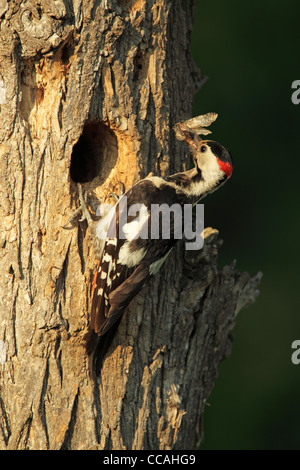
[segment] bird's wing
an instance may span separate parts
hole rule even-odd
[[[150,181],[144,180],[127,192],[111,210],[109,214],[99,222],[96,231],[97,237],[104,239],[102,254],[95,274],[92,291],[92,299],[90,328],[99,335],[103,335],[123,312],[130,301],[124,303],[123,309],[121,300],[116,304],[117,295],[124,300],[126,286],[131,285],[132,290],[137,293],[137,287],[140,283],[139,272],[134,274],[146,251],[147,240],[139,240],[139,235],[143,232],[148,220],[148,211],[144,203],[135,208],[133,202],[142,200],[153,185]],[[118,288],[134,273],[130,283],[125,284],[124,290]],[[135,296],[127,294],[131,299]],[[137,250],[136,243],[140,242]]]
[[[122,313],[145,283],[156,270],[151,268],[152,264],[164,258],[176,241],[174,237],[174,214],[170,212],[170,218],[167,224],[170,230],[168,239],[164,239],[162,232],[162,213],[154,222],[154,226],[160,226],[156,238],[151,238],[152,231],[151,204],[153,200],[159,205],[172,206],[176,200],[175,191],[168,192],[168,196],[156,184],[150,178],[141,181],[125,194],[113,208],[107,219],[100,221],[96,231],[98,237],[106,237],[101,259],[94,279],[92,297],[91,320],[91,328],[99,335],[103,335]]]
[[[160,189],[149,180],[143,180],[125,194],[128,207],[123,208],[120,200],[111,212],[108,218],[99,222],[96,232],[98,236],[105,237],[102,254],[94,279],[92,291],[92,297],[91,318],[89,330],[86,336],[86,347],[89,358],[90,369],[91,375],[94,365],[99,373],[103,359],[113,338],[122,315],[131,301],[158,269],[175,242],[172,238],[173,227],[171,231],[171,239],[151,239],[149,232],[147,237],[138,238],[144,234],[145,225],[149,222],[150,201],[165,202],[165,198],[162,198]],[[142,201],[138,218],[134,211],[129,213],[135,201]],[[122,220],[122,210],[128,211],[127,217]]]
[[[149,271],[149,267],[142,263],[138,265],[138,266],[129,277],[110,293],[109,298],[109,304],[110,306],[107,317],[102,325],[101,330],[101,334],[104,334],[110,329],[123,313],[131,301],[137,294],[142,288],[151,276]]]
[[[111,236],[106,238],[101,258],[98,265],[95,275],[92,290],[92,296],[91,317],[90,328],[98,334],[103,334],[102,327],[106,321],[110,307],[109,298],[110,293],[125,281],[126,277],[129,275],[127,266],[118,264],[118,253],[125,241],[126,240],[120,240],[116,235],[112,238],[112,231],[117,229],[113,225],[115,224],[118,212],[116,205],[114,208],[114,213],[107,228],[107,232],[111,234]]]

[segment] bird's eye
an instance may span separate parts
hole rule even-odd
[[[207,148],[205,145],[202,145],[200,149],[200,150],[202,153],[206,152]]]

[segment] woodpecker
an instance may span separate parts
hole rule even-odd
[[[170,218],[170,235],[168,239],[163,238],[160,229],[158,238],[153,239],[143,235],[144,227],[151,227],[151,205],[156,204],[178,205],[190,204],[194,205],[208,194],[216,190],[230,178],[233,170],[233,164],[231,155],[227,149],[217,142],[210,140],[194,140],[191,146],[193,155],[194,167],[190,170],[165,177],[154,176],[141,180],[121,196],[115,206],[97,223],[95,236],[99,252],[99,261],[95,274],[92,289],[92,300],[89,329],[85,337],[86,343],[86,350],[89,357],[89,370],[92,378],[100,374],[104,357],[112,340],[124,312],[132,300],[147,282],[156,274],[177,241],[174,235],[174,219]],[[92,221],[81,192],[80,197],[82,209],[88,221]],[[139,217],[134,210],[130,216],[130,211],[137,203],[139,208]]]

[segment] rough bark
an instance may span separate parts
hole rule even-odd
[[[101,201],[110,203],[109,192],[118,190],[118,182],[122,181],[127,188],[150,172],[163,175],[184,169],[189,163],[186,146],[175,139],[172,127],[176,122],[191,117],[193,96],[201,81],[201,75],[193,63],[189,50],[192,21],[192,2],[157,0],[63,0],[32,2],[34,1],[0,1],[0,173],[1,267],[0,290],[0,449],[184,449],[193,448],[201,433],[197,431],[206,400],[213,386],[219,362],[230,353],[231,335],[236,313],[256,297],[260,274],[251,279],[247,273],[239,274],[233,265],[217,270],[218,235],[216,230],[206,229],[206,246],[198,253],[185,252],[180,243],[162,270],[134,301],[125,314],[104,365],[100,381],[96,384],[89,379],[83,339],[88,323],[91,284],[95,262],[89,230],[82,223],[68,231],[62,228],[77,205],[76,182],[81,181],[88,192],[91,210]]]

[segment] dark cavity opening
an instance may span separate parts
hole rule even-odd
[[[107,178],[110,172],[115,166],[118,154],[118,146],[115,134],[105,125],[101,122],[97,121],[92,121],[85,124],[82,134],[72,150],[70,173],[71,178],[74,182],[85,183],[94,179],[95,177],[100,176],[103,181]]]

